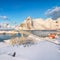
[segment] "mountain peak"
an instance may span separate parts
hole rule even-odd
[[[31,20],[31,17],[29,16],[28,15],[27,20]]]

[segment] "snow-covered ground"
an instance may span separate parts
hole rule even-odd
[[[16,46],[18,45],[12,46],[7,44],[3,42],[0,42],[0,60],[60,60],[60,52],[59,48],[60,50],[60,45],[57,45],[48,41],[40,41],[40,42],[30,46],[25,47],[22,45],[20,45]],[[16,52],[16,56],[14,57],[10,56],[15,52]],[[58,39],[56,40],[60,40],[60,38]]]

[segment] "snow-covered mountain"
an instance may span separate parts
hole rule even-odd
[[[59,18],[56,20],[54,20],[50,18],[45,19],[45,20],[41,18],[33,19],[29,16],[30,17],[26,17],[28,18],[20,25],[20,29],[27,30],[53,30],[60,29],[60,18]]]
[[[7,23],[3,23],[1,24],[0,22],[0,29],[3,28],[13,28],[19,30],[19,29],[22,30],[20,29],[27,30],[55,30],[60,29],[60,18],[59,18],[56,20],[54,20],[50,18],[45,19],[39,18],[34,19],[29,16],[30,17],[28,17],[23,21],[24,22],[19,25],[15,26],[11,26],[11,25]]]

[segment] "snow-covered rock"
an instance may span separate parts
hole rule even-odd
[[[57,30],[55,29],[60,29],[60,18],[59,18],[56,20],[54,20],[50,18],[45,19],[39,18],[33,19],[30,17],[26,17],[28,18],[24,21],[25,27],[23,27],[23,30],[55,30],[53,29]]]

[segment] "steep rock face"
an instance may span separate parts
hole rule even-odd
[[[31,16],[27,17],[25,21],[20,25],[20,28],[24,30],[33,30],[33,22],[31,18],[29,17]]]
[[[22,29],[23,27],[23,30],[55,30],[60,29],[60,18],[59,18],[56,20],[52,20],[51,18],[45,19],[45,20],[41,18],[33,19],[29,16],[30,17],[26,17],[28,18],[24,21],[23,25]]]
[[[27,29],[32,29],[32,20],[29,16],[26,20],[26,25]]]

